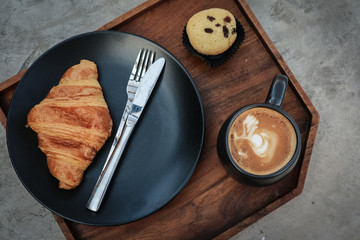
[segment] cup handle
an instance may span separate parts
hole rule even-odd
[[[277,107],[281,107],[281,106],[285,93],[288,82],[288,77],[284,75],[280,74],[277,74],[274,78],[267,97],[266,102]]]

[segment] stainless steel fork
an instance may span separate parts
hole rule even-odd
[[[149,66],[153,63],[155,56],[155,52],[147,49],[141,49],[138,54],[130,75],[126,89],[128,98],[122,117],[113,142],[103,168],[104,169],[107,164],[116,145],[120,138],[125,124],[129,113],[131,108],[132,102],[138,87],[145,73]]]

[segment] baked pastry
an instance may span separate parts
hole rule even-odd
[[[71,189],[77,187],[80,183],[83,177],[84,172],[92,162],[96,154],[101,148],[111,133],[113,123],[98,80],[97,64],[87,60],[81,60],[80,63],[69,68],[62,77],[58,85],[52,88],[44,100],[30,110],[27,117],[28,124],[37,134],[39,147],[45,154],[47,158],[47,163],[50,173],[59,180],[59,188],[66,189]]]
[[[189,41],[191,45],[198,53],[206,55],[218,55],[225,52],[227,50],[233,45],[237,37],[237,24],[235,19],[233,15],[228,11],[224,9],[216,8],[212,8],[210,9],[203,10],[193,15],[188,21],[186,27],[186,31]]]

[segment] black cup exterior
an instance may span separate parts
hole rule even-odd
[[[299,129],[296,123],[291,116],[279,107],[266,103],[261,103],[259,104],[252,104],[244,107],[232,114],[224,123],[219,133],[218,140],[218,151],[219,157],[223,160],[226,165],[230,165],[229,171],[231,171],[232,175],[240,173],[244,180],[248,181],[250,183],[254,183],[260,185],[266,185],[271,184],[278,181],[283,178],[290,173],[295,166],[298,161],[301,149],[301,138]],[[235,161],[232,157],[229,150],[228,136],[232,125],[236,118],[242,113],[252,108],[256,108],[258,107],[262,107],[271,109],[278,112],[287,118],[292,124],[294,128],[296,133],[297,143],[295,151],[293,156],[289,162],[285,166],[279,170],[273,173],[265,175],[258,175],[250,173],[241,168]]]

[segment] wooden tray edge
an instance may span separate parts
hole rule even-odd
[[[25,69],[12,77],[0,83],[0,94],[1,94],[8,89],[17,84],[18,84],[22,77],[25,73],[27,69]],[[7,119],[4,110],[0,104],[0,121],[6,131],[6,123]]]
[[[59,226],[60,230],[63,232],[64,236],[67,240],[74,240],[76,239],[68,225],[65,221],[65,219],[59,216],[54,213],[52,213],[56,221]]]
[[[289,77],[289,82],[295,90],[294,92],[299,96],[299,100],[302,101],[303,106],[306,108],[311,116],[311,123],[309,127],[309,131],[306,137],[305,149],[303,164],[305,163],[305,169],[302,165],[301,170],[300,179],[298,182],[298,187],[295,189],[301,193],[306,178],[301,176],[306,176],[307,170],[309,163],[313,145],[316,136],[318,125],[320,121],[320,116],[309,98],[282,57],[269,37],[258,20],[253,12],[245,0],[238,0],[238,6],[242,11],[245,17],[249,20],[248,22],[254,25],[253,29],[258,33],[259,39],[263,41],[264,47],[268,48],[268,52],[274,56],[272,56],[277,62],[279,68]]]
[[[6,130],[6,123],[7,119],[4,112],[0,106],[0,121],[4,129]]]
[[[22,76],[23,76],[27,69],[26,69],[22,71],[10,78],[6,80],[1,83],[0,84],[0,93],[7,89],[15,84],[17,84],[20,80]]]
[[[245,219],[241,222],[229,228],[215,238],[213,238],[217,240],[228,239],[240,232],[252,224],[256,222],[262,218],[283,205],[298,196],[302,193],[306,177],[306,175],[310,161],[312,151],[318,127],[318,122],[313,119],[312,123],[315,122],[310,128],[310,130],[307,139],[308,140],[305,145],[306,147],[303,160],[302,165],[300,169],[299,177],[297,185],[293,190],[286,194],[282,196],[270,204]],[[310,143],[309,139],[313,139]]]
[[[287,65],[285,61],[282,57],[269,37],[258,20],[253,12],[245,0],[237,0],[238,4],[237,4],[246,18],[250,19],[248,22],[253,24],[253,28],[259,37],[260,40],[262,40],[264,47],[268,48],[268,52],[272,54],[274,59],[276,59],[279,67],[288,77],[291,83],[300,97],[306,107],[312,116],[314,123],[319,123],[319,115],[309,98],[299,83],[296,79],[294,75]]]
[[[286,194],[264,208],[258,211],[241,222],[231,227],[214,239],[218,240],[223,239],[228,239],[240,232],[249,226],[287,202],[298,196],[302,193],[304,186],[309,165],[312,151],[316,137],[318,127],[320,120],[320,116],[307,95],[291,71],[260,23],[245,0],[238,0],[238,5],[245,17],[249,20],[248,22],[253,24],[254,31],[256,31],[259,38],[263,43],[264,47],[268,48],[268,52],[273,55],[272,58],[276,59],[279,67],[288,77],[290,82],[297,91],[293,91],[299,95],[304,107],[306,108],[311,116],[311,123],[309,127],[309,131],[306,137],[305,150],[302,165],[300,169],[299,177],[297,185],[292,191]]]

